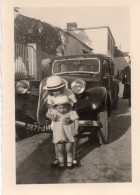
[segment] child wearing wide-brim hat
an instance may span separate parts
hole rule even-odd
[[[61,96],[66,96],[70,99],[69,100],[72,107],[77,101],[77,100],[74,94],[71,89],[67,88],[66,87],[66,86],[63,80],[60,76],[52,76],[47,79],[46,84],[43,88],[43,90],[47,90],[48,92],[47,102],[50,108],[51,107],[54,105],[54,100],[55,102],[56,97]],[[73,162],[75,166],[78,165],[77,161],[75,157],[76,151],[76,138],[75,141],[73,145]],[[57,153],[58,153],[57,145],[55,145],[55,152],[56,156],[54,162],[52,164],[52,168],[53,168],[57,167],[58,163],[58,157]],[[71,121],[67,120],[68,123]]]
[[[46,84],[43,88],[43,89],[50,90],[55,90],[65,87],[65,85],[62,79],[60,78],[62,77],[56,76],[52,76],[48,78],[46,82]]]

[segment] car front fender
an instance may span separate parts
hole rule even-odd
[[[89,89],[86,91],[86,95],[88,98],[90,102],[91,106],[93,110],[102,110],[107,102],[107,91],[105,87],[96,87]]]

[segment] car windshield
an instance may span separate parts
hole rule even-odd
[[[92,73],[96,74],[99,73],[100,69],[100,63],[99,59],[95,58],[89,58],[83,59],[84,58],[80,59],[66,59],[58,60],[54,61],[53,66],[53,68],[52,73],[54,74],[71,73]]]

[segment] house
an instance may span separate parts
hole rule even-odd
[[[119,76],[120,76],[120,75],[123,71],[126,66],[131,66],[131,61],[130,56],[128,52],[124,52],[120,50],[116,47],[115,50],[115,57],[114,55],[115,59],[114,57],[115,69],[115,74]]]
[[[87,28],[77,28],[77,24],[75,23],[67,23],[67,32],[74,36],[81,41],[90,47],[94,49],[94,53],[102,53],[110,56],[114,61],[115,49],[115,41],[110,29],[108,26],[93,27]]]
[[[115,64],[115,68],[114,71],[115,75],[118,74],[119,71],[123,70],[124,67],[129,65],[130,57],[128,53],[127,52],[123,52],[117,49],[117,48],[115,45],[115,41],[109,26],[104,26],[85,28],[77,28],[77,24],[74,22],[72,23],[67,23],[67,27],[66,31],[75,37],[88,46],[92,48],[94,53],[100,53],[105,54],[111,57],[113,60]]]
[[[57,55],[77,55],[89,53],[93,53],[92,52],[93,49],[85,43],[80,40],[80,39],[70,33],[70,32],[63,30],[61,32],[61,37],[63,44],[64,45],[59,46],[57,49]]]

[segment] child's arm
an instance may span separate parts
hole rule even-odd
[[[66,117],[64,120],[65,124],[68,125],[74,122],[69,118],[71,117]]]
[[[76,137],[77,134],[78,136],[79,124],[79,117],[76,111],[72,110],[74,111],[71,111],[71,113],[70,117],[73,122],[74,120],[75,128],[75,132],[74,132]]]
[[[46,114],[47,115],[45,116],[53,121],[55,121],[55,116],[50,114],[47,112]]]
[[[66,91],[67,94],[66,94],[72,103],[73,109],[76,110],[77,108],[77,99],[75,95],[72,91],[71,89],[67,88]]]
[[[75,103],[73,103],[73,110],[77,111],[78,109],[77,102]]]
[[[79,124],[79,120],[75,120],[75,135],[78,135]]]
[[[53,121],[57,122],[59,119],[59,117],[57,115],[49,113],[48,111],[46,114],[46,117],[52,120]]]

